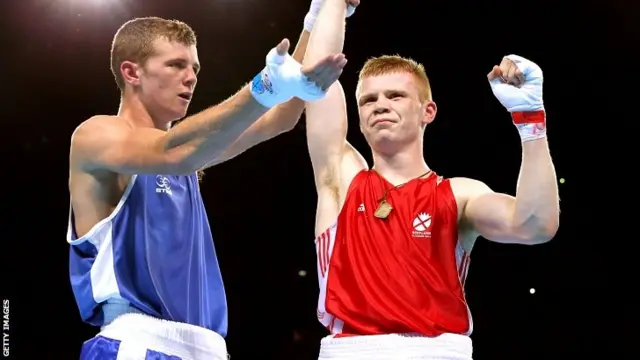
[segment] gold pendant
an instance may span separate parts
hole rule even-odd
[[[376,210],[374,215],[378,218],[382,219],[386,219],[389,215],[393,208],[390,204],[385,201],[387,200],[382,200],[382,202],[381,202]]]

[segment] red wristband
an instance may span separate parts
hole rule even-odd
[[[511,114],[514,123],[518,129],[523,142],[534,140],[546,137],[546,114],[544,110],[537,110],[539,111],[521,112],[514,112]]]
[[[514,124],[518,125],[523,124],[546,124],[546,114],[544,110],[537,110],[539,111],[521,112],[513,112],[512,117]]]

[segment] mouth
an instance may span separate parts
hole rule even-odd
[[[192,93],[188,92],[184,92],[179,94],[178,93],[178,98],[179,97],[187,101],[190,101],[192,97]]]
[[[377,119],[373,122],[372,126],[374,126],[378,124],[392,124],[396,122],[389,119]]]

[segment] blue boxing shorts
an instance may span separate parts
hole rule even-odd
[[[225,340],[217,333],[201,327],[158,319],[144,314],[136,313],[126,313],[118,316],[101,330],[95,337],[85,342],[82,347],[80,360],[197,360],[201,359],[214,360],[227,360],[227,352]]]

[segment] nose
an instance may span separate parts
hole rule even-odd
[[[187,74],[183,82],[186,87],[192,88],[196,85],[197,81],[197,76],[194,70],[192,69],[188,69],[187,72]]]
[[[388,99],[387,99],[383,97],[379,97],[375,103],[374,114],[382,114],[390,112],[388,104]]]

